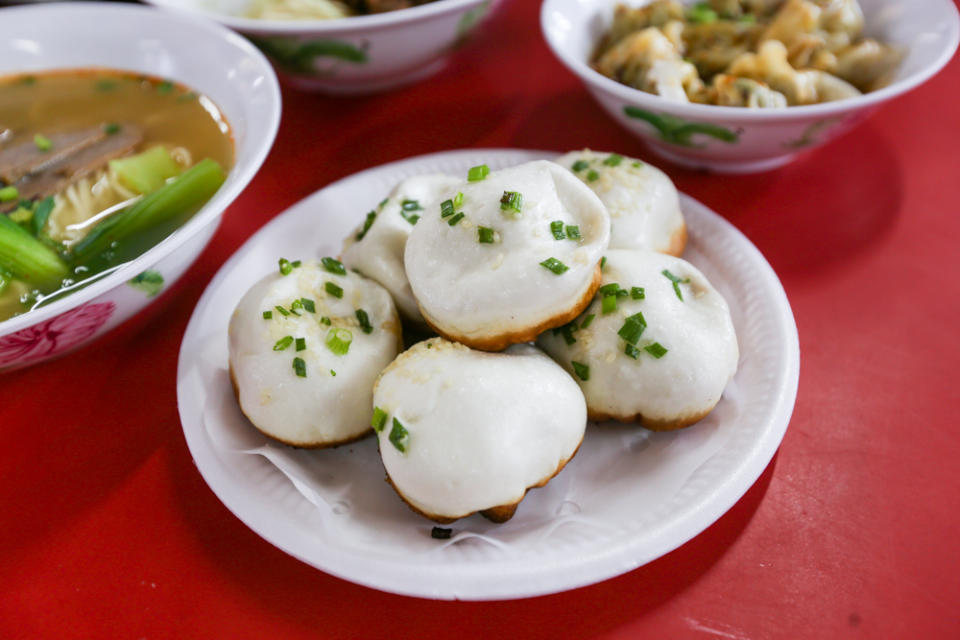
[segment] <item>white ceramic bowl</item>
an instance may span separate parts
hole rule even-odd
[[[144,254],[88,286],[50,304],[0,323],[0,372],[39,362],[81,346],[123,322],[150,302],[153,296],[128,283],[144,271],[159,272],[165,288],[179,278],[206,246],[217,227],[224,210],[246,186],[262,164],[274,140],[279,122],[281,106],[277,80],[267,60],[244,39],[216,24],[142,6],[99,3],[63,3],[0,9],[0,22],[10,37],[0,39],[0,75],[66,68],[102,67],[140,72],[180,82],[210,97],[232,126],[235,143],[235,163],[222,187],[186,224]]]
[[[296,88],[333,94],[362,94],[378,92],[413,83],[442,69],[448,54],[465,41],[471,33],[491,12],[498,0],[440,0],[410,8],[385,13],[326,20],[304,20],[292,21],[262,20],[243,17],[254,0],[145,0],[160,7],[202,14],[244,34],[267,54],[283,78]]]
[[[619,123],[647,143],[655,153],[679,164],[729,173],[745,173],[771,169],[787,163],[800,151],[813,148],[843,133],[870,114],[878,105],[923,83],[942,68],[957,49],[960,27],[956,6],[948,0],[859,0],[865,15],[866,33],[884,42],[902,46],[908,51],[892,85],[853,99],[781,109],[758,109],[679,103],[623,85],[593,70],[588,64],[593,48],[610,26],[614,5],[620,2],[633,5],[647,4],[637,0],[545,0],[541,8],[541,27],[554,54],[581,79],[598,102]]]

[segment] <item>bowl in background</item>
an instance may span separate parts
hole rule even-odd
[[[101,3],[61,3],[0,9],[0,22],[11,37],[0,40],[0,76],[48,70],[97,67],[144,73],[182,83],[208,96],[231,124],[234,140],[234,164],[221,188],[187,223],[143,254],[67,296],[0,323],[0,372],[36,363],[75,349],[112,329],[149,304],[159,288],[168,286],[180,277],[210,241],[224,211],[256,174],[272,145],[279,123],[281,106],[277,78],[264,56],[244,39],[217,24],[143,6]],[[152,286],[148,292],[130,281],[147,272]]]
[[[595,47],[612,22],[614,5],[624,0],[545,0],[541,8],[541,27],[548,44],[558,59],[579,77],[601,106],[619,123],[648,144],[656,154],[681,165],[727,173],[747,173],[772,169],[790,162],[800,151],[814,148],[849,130],[884,102],[922,84],[940,70],[955,52],[960,36],[960,22],[955,5],[948,0],[859,0],[865,16],[865,35],[905,48],[906,54],[891,85],[855,98],[825,103],[774,109],[754,109],[675,102],[622,84],[593,70],[588,63]],[[634,1],[626,4],[639,5],[646,3]]]
[[[325,20],[262,20],[243,17],[254,0],[145,0],[156,6],[199,14],[219,22],[245,35],[265,53],[285,80],[297,88],[332,94],[368,94],[412,84],[442,69],[449,54],[466,40],[477,26],[491,13],[498,0],[442,0],[390,12]]]

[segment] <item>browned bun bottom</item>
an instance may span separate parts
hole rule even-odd
[[[387,483],[391,485],[403,502],[414,512],[437,523],[444,524],[449,524],[457,520],[479,512],[482,516],[495,523],[503,523],[512,518],[518,506],[530,489],[543,487],[562,470],[578,451],[582,442],[582,437],[580,443],[571,455],[559,463],[555,471],[538,482],[525,489],[524,493],[516,502],[496,506],[456,516],[450,516],[428,513],[411,504],[394,484],[388,472],[385,479]]]
[[[654,419],[646,418],[640,413],[621,415],[588,409],[588,419],[593,422],[614,421],[624,423],[635,423],[649,430],[659,432],[676,430],[690,426],[707,416],[715,408],[715,404],[705,411],[683,415],[670,419]]]
[[[660,252],[677,257],[681,257],[688,241],[688,232],[685,223],[671,235],[669,243],[666,249]]]
[[[602,278],[600,264],[598,263],[590,284],[584,294],[571,308],[552,317],[532,327],[498,333],[480,337],[470,337],[440,328],[430,317],[428,313],[420,306],[421,313],[429,326],[441,336],[451,341],[460,343],[475,349],[494,352],[503,350],[513,344],[530,342],[545,331],[568,323],[580,315],[592,301],[595,294],[601,283]]]
[[[301,443],[284,440],[267,432],[262,429],[244,412],[242,404],[240,401],[239,390],[232,363],[229,363],[229,373],[231,384],[238,406],[245,417],[251,425],[264,435],[273,440],[292,447],[307,449],[318,449],[331,448],[355,442],[368,437],[373,431],[371,427],[358,435],[350,437],[345,439],[333,441],[322,441]]]

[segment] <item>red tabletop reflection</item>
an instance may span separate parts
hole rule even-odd
[[[458,52],[447,70],[417,86],[367,98],[330,98],[285,90],[283,120],[274,150],[246,192],[229,208],[212,243],[186,275],[147,310],[93,345],[55,361],[0,377],[0,638],[466,638],[470,637],[579,638],[960,638],[960,439],[955,428],[960,347],[960,184],[956,160],[960,146],[960,63],[955,59],[928,84],[883,107],[855,131],[775,172],[736,178],[693,172],[662,162],[604,115],[576,79],[551,56],[540,34],[536,1],[507,0],[476,40]],[[679,187],[730,220],[762,250],[784,284],[797,321],[801,351],[800,387],[793,419],[777,455],[756,484],[725,516],[686,545],[650,564],[600,584],[528,600],[480,603],[438,602],[386,594],[339,580],[287,556],[254,534],[219,503],[192,463],[179,423],[175,385],[178,347],[195,303],[218,268],[253,232],[291,204],[335,180],[366,168],[413,155],[469,147],[514,147],[562,151],[585,147],[637,156],[664,168]]]

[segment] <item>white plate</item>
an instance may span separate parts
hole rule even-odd
[[[516,150],[467,150],[416,157],[367,170],[326,187],[290,208],[259,231],[222,267],[198,303],[183,339],[178,370],[178,403],[186,440],[200,472],[213,491],[236,516],[272,544],[309,564],[341,578],[389,592],[441,599],[503,599],[547,594],[593,583],[628,571],[671,551],[708,527],[743,495],[769,462],[782,439],[792,411],[798,383],[799,355],[795,322],[780,281],[757,249],[733,226],[690,197],[681,196],[691,238],[685,257],[699,267],[728,300],[742,351],[739,371],[715,411],[693,428],[659,435],[634,426],[590,425],[579,454],[547,487],[530,492],[511,521],[497,526],[476,515],[453,524],[454,538],[446,541],[431,539],[432,523],[411,512],[387,485],[374,438],[333,450],[302,451],[271,443],[244,420],[235,403],[226,369],[228,317],[247,288],[277,265],[278,257],[306,259],[338,254],[343,239],[399,180],[419,173],[443,171],[463,176],[469,167],[486,162],[493,169],[556,154]]]

